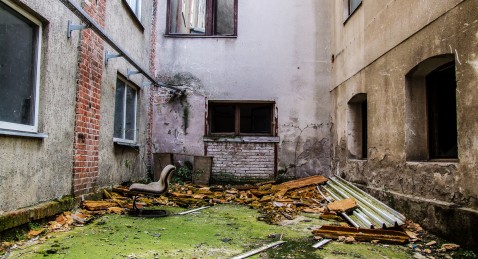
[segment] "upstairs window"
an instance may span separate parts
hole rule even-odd
[[[348,15],[350,15],[359,7],[362,2],[362,0],[348,0]]]
[[[269,102],[259,103],[245,103],[223,102],[209,102],[209,133],[212,134],[235,135],[259,135],[272,136],[273,104]]]
[[[166,33],[170,35],[197,36],[237,36],[237,8],[238,0],[168,0],[168,4],[167,29]]]
[[[0,111],[0,128],[5,129],[32,132],[37,132],[38,122],[38,109],[40,56],[41,44],[41,25],[40,21],[27,13],[9,1],[1,0],[0,3]]]
[[[128,5],[133,13],[135,14],[138,19],[141,19],[141,0],[124,0]]]
[[[135,87],[125,80],[118,77],[116,86],[115,103],[114,131],[114,142],[136,143],[136,129],[137,91]]]
[[[362,0],[342,0],[343,2],[343,6],[344,22],[346,22],[353,13],[361,6],[362,2]]]

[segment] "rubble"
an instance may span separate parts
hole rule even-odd
[[[331,203],[327,206],[330,211],[344,212],[348,212],[356,208],[357,207],[357,203],[355,199],[351,198],[345,198],[347,199],[339,200],[335,201]]]
[[[338,240],[343,240],[343,242],[353,242],[352,238],[355,240],[365,242],[370,242],[373,240],[378,240],[382,243],[399,244],[404,244],[408,242],[408,236],[404,233],[400,231],[393,230],[371,229],[361,229],[352,227],[334,226],[329,226],[325,225],[311,232],[315,235],[318,235],[323,237]]]
[[[315,240],[337,240],[344,243],[367,242],[374,244],[382,243],[401,244],[409,242],[419,242],[423,229],[417,224],[407,220],[402,227],[403,231],[394,230],[359,228],[351,227],[343,220],[360,208],[359,203],[355,198],[348,198],[338,199],[334,201],[319,190],[317,186],[327,182],[327,178],[320,176],[315,176],[274,185],[272,182],[233,187],[229,186],[213,186],[209,187],[189,184],[175,184],[171,185],[168,193],[159,197],[145,196],[139,196],[136,203],[138,207],[153,206],[176,206],[192,208],[183,214],[207,208],[216,204],[223,204],[228,203],[246,205],[257,210],[262,213],[257,219],[273,225],[284,220],[293,220],[301,213],[310,213],[320,215],[321,219],[332,221],[333,226],[324,225],[318,229],[312,231]],[[109,191],[103,191],[105,200],[101,201],[83,201],[81,206],[85,209],[74,212],[65,212],[57,216],[54,221],[49,222],[47,229],[30,231],[29,238],[35,237],[49,231],[53,232],[70,230],[71,226],[83,226],[96,216],[106,214],[125,214],[127,209],[132,208],[132,199],[126,186],[118,186]],[[410,248],[415,252],[428,253],[454,251],[460,247],[454,244],[444,244],[440,247],[437,241],[431,241],[421,244],[412,244]],[[317,247],[323,246],[325,243],[318,242]],[[337,185],[339,180],[335,180]]]

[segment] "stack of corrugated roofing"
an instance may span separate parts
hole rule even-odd
[[[397,227],[405,224],[406,217],[394,210],[365,192],[343,179],[337,176],[330,178],[324,188],[335,200],[340,200],[348,198],[354,198],[357,202],[358,208],[353,211],[352,214],[347,214],[343,213],[343,215],[350,223],[356,227],[367,228],[384,228]]]

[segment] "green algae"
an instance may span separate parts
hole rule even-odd
[[[322,250],[316,250],[310,247],[314,242],[311,235],[311,230],[323,224],[322,220],[309,217],[300,217],[281,226],[267,224],[257,220],[259,213],[244,206],[228,205],[218,205],[196,213],[158,218],[135,218],[124,215],[107,215],[84,227],[77,227],[68,232],[50,234],[48,239],[40,243],[26,247],[22,247],[12,251],[9,258],[42,258],[46,256],[54,258],[227,258],[250,250],[280,239],[287,241],[283,246],[271,249],[261,254],[261,258],[383,258],[378,255],[385,255],[391,258],[405,258],[410,257],[406,248],[401,246],[385,247],[376,245],[362,244],[345,245],[340,243],[330,243]],[[176,213],[184,210],[179,208],[166,208],[171,212]]]

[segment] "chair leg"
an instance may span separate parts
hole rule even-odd
[[[139,210],[136,205],[136,201],[138,196],[137,195],[133,197],[133,202],[132,209],[138,212]]]

